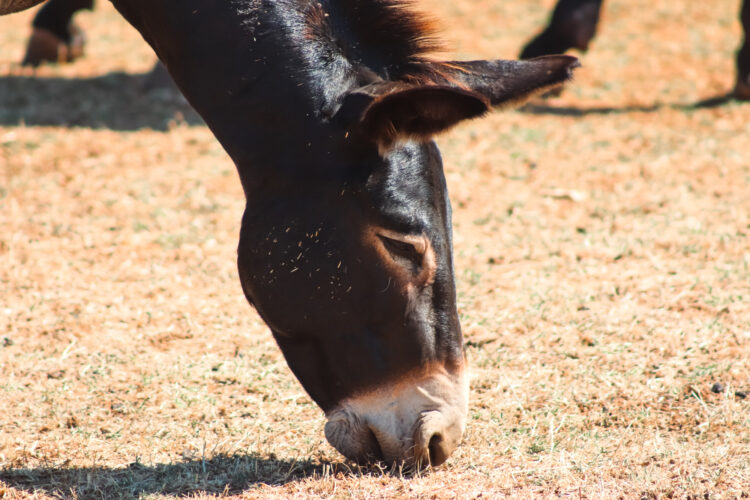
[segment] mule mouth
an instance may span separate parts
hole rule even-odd
[[[398,442],[391,436],[386,435],[383,430],[362,423],[357,419],[352,420],[349,414],[344,420],[336,416],[327,422],[325,432],[329,443],[348,459],[362,465],[368,465],[379,463],[387,466],[402,466],[413,467],[420,470],[437,467],[446,462],[460,441],[463,433],[462,426],[441,425],[447,420],[437,411],[429,411],[422,414],[418,420],[413,436]]]
[[[328,419],[325,425],[325,435],[330,444],[345,457],[359,463],[370,463],[379,462],[387,466],[392,464],[414,466],[420,469],[439,466],[446,462],[462,439],[468,407],[468,389],[463,372],[453,376],[442,370],[420,380],[397,386],[389,385],[367,394],[346,399],[327,415]]]
[[[326,438],[331,445],[346,458],[362,465],[381,463],[386,464],[406,461],[399,450],[384,451],[383,435],[378,429],[370,426],[355,414],[342,408],[330,414],[324,430]],[[380,440],[378,434],[382,435]]]
[[[359,416],[345,408],[340,408],[328,414],[328,420],[325,425],[324,431],[327,441],[340,453],[348,459],[360,464],[367,464],[387,461],[387,457],[384,453],[375,430],[368,426]]]

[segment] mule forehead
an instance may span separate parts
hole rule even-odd
[[[448,229],[449,216],[448,199],[440,154],[434,142],[430,141],[425,143],[410,142],[393,149],[384,157],[382,166],[371,174],[366,185],[366,190],[376,204],[384,223],[392,229],[410,233],[434,233],[435,231]]]

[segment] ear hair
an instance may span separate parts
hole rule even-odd
[[[408,86],[373,98],[362,113],[358,126],[359,131],[367,138],[377,143],[381,152],[388,150],[397,142],[412,139],[422,141],[427,140],[436,134],[450,128],[462,120],[474,118],[482,115],[488,111],[489,103],[484,97],[472,91],[452,86],[422,85],[418,86]]]
[[[492,107],[501,108],[519,104],[534,96],[559,86],[571,79],[573,70],[580,65],[575,57],[564,56],[547,56],[526,61],[507,61],[503,60],[456,62],[421,62],[414,67],[418,70],[409,78],[398,81],[376,80],[347,94],[333,119],[349,131],[377,144],[381,154],[392,148],[395,143],[410,139],[424,141],[464,120],[482,116]]]
[[[573,78],[573,71],[581,65],[576,57],[565,55],[552,55],[521,61],[499,60],[489,60],[449,62],[424,62],[422,71],[432,75],[436,82],[444,82],[466,88],[483,96],[494,108],[503,108],[517,106],[535,96],[561,86]]]

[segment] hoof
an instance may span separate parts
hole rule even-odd
[[[40,28],[34,28],[28,43],[26,53],[21,65],[30,66],[37,66],[45,62],[58,63],[68,63],[82,56],[84,51],[85,37],[82,31],[76,26],[72,24],[69,27],[70,37],[70,41],[65,41],[46,29]]]
[[[736,99],[743,100],[750,100],[750,74],[745,79],[738,78],[734,91],[734,95]]]

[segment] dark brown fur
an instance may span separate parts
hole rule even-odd
[[[352,62],[363,64],[374,71],[383,79],[396,80],[415,78],[410,72],[420,73],[425,70],[423,63],[427,61],[427,55],[444,49],[444,45],[438,37],[436,23],[427,16],[414,8],[414,2],[410,0],[329,0],[311,6],[306,14],[308,19],[309,37],[314,40],[329,39]]]

